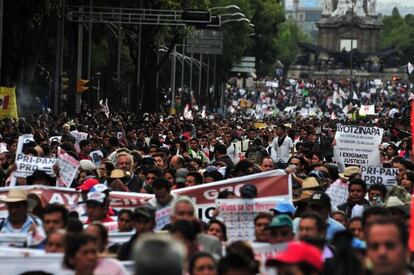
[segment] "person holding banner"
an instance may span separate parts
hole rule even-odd
[[[40,243],[45,239],[46,235],[43,229],[42,221],[38,217],[28,214],[28,209],[34,207],[32,199],[28,199],[26,190],[20,188],[18,189],[14,188],[10,189],[7,195],[0,198],[0,202],[6,203],[8,212],[8,216],[0,222],[0,233],[25,233],[30,234],[31,237],[29,241],[29,245],[36,245]]]

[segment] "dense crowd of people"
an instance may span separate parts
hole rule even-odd
[[[8,118],[0,121],[1,146],[0,161],[0,185],[9,191],[0,200],[7,207],[7,214],[0,224],[0,234],[27,233],[32,239],[28,246],[50,253],[63,253],[63,267],[78,274],[129,274],[121,262],[132,260],[137,274],[272,274],[276,269],[278,274],[411,274],[408,242],[410,227],[410,203],[414,185],[414,167],[409,114],[412,85],[401,82],[380,83],[375,82],[292,81],[259,86],[251,92],[235,88],[228,88],[228,112],[226,116],[198,112],[190,107],[173,116],[162,114],[106,113],[102,111],[89,111],[74,117],[55,116],[46,114],[13,120]],[[241,240],[228,242],[226,226],[217,210],[208,223],[197,218],[197,207],[191,197],[174,195],[173,190],[269,171],[278,169],[292,178],[293,201],[279,203],[267,212],[258,212],[250,227],[254,229],[256,239],[252,242]],[[382,167],[398,168],[395,186],[387,187],[380,183],[366,183],[361,175],[361,167],[349,166],[340,171],[333,156],[337,124],[375,126],[385,129],[380,148]],[[60,149],[81,163],[71,186],[82,194],[85,213],[79,213],[57,203],[45,204],[34,194],[13,186],[37,185],[55,186],[60,174],[58,166],[54,165],[54,176],[38,169],[29,177],[18,177],[13,184],[13,175],[17,168],[15,162],[19,136],[32,133],[33,139],[22,145],[21,154],[55,159]],[[153,194],[144,204],[133,210],[111,208],[109,194],[114,191]],[[223,191],[218,194],[219,199],[241,198],[248,199],[258,197],[255,185],[246,184],[237,192]],[[256,243],[286,246],[283,250],[260,263],[253,248]],[[130,232],[130,239],[123,243],[110,243],[105,223],[116,221],[119,232]],[[341,184],[347,186],[347,197],[340,203],[334,203],[328,188]],[[170,223],[156,231],[156,212],[171,207]],[[361,115],[358,111],[361,105],[375,105],[376,115]],[[87,138],[78,141],[72,131],[87,133]]]

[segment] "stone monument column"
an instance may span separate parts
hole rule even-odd
[[[356,16],[365,17],[366,15],[363,5],[363,0],[356,0],[354,8],[354,13]]]
[[[376,10],[376,0],[367,0],[367,15],[370,16],[375,16],[377,15]]]
[[[330,16],[333,11],[333,0],[324,0],[322,15],[325,16]]]

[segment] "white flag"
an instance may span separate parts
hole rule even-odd
[[[338,92],[336,91],[334,91],[333,96],[333,104],[339,106],[341,108],[343,108],[343,104],[342,99]]]
[[[409,62],[408,61],[407,68],[408,74],[411,75],[412,71],[413,73],[414,68],[413,64],[412,64]]]

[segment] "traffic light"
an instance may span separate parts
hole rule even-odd
[[[90,88],[85,85],[90,81],[88,80],[81,79],[77,81],[77,92],[79,93],[83,93],[89,90],[89,89]]]
[[[61,91],[62,91],[66,90],[69,86],[69,78],[61,77]]]
[[[204,26],[211,23],[211,15],[209,11],[205,10],[184,10],[181,16],[182,21],[186,24],[196,26],[194,27],[199,27]]]

